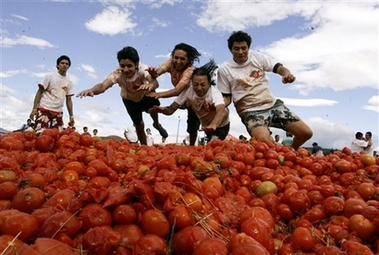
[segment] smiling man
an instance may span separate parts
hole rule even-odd
[[[233,57],[221,65],[218,71],[217,85],[224,97],[227,106],[233,101],[237,111],[250,136],[264,142],[272,142],[273,140],[269,132],[269,127],[273,127],[282,129],[294,135],[292,146],[296,149],[313,136],[312,130],[295,114],[288,109],[281,100],[277,99],[272,95],[265,72],[273,72],[281,75],[283,84],[295,82],[295,76],[286,67],[267,56],[259,52],[249,52],[252,41],[250,35],[242,31],[238,31],[232,33],[228,40],[228,47]]]

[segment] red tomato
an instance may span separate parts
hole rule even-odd
[[[259,218],[250,218],[244,221],[243,221],[240,227],[241,228],[241,232],[243,232],[252,237],[262,245],[271,253],[273,253],[275,249],[274,245],[274,241],[271,235],[272,231],[272,228],[263,220]]]
[[[170,226],[175,226],[175,230],[179,230],[183,228],[191,225],[195,223],[195,220],[192,214],[192,213],[186,206],[182,205],[178,205],[174,207],[174,209],[169,212],[168,219]]]
[[[309,209],[311,205],[311,201],[307,194],[307,191],[305,190],[300,190],[295,192],[294,192],[290,198],[289,196],[289,203],[288,203],[292,211],[297,212],[307,210]]]
[[[40,237],[44,237],[53,238],[57,235],[60,234],[64,234],[70,237],[74,236],[75,233],[80,229],[82,225],[81,223],[72,213],[64,211],[62,211],[54,214],[47,218],[40,228],[39,235]]]
[[[342,198],[336,197],[329,197],[325,199],[322,206],[324,211],[325,212],[327,216],[333,215],[337,215],[343,212],[344,208],[345,202]]]
[[[216,189],[219,195],[223,195],[225,191],[223,185],[218,177],[207,177],[207,178],[203,180],[203,188],[205,189],[209,187]]]
[[[352,167],[350,162],[344,159],[339,159],[341,160],[336,161],[334,165],[335,169],[340,173],[345,173],[350,172],[352,171]]]
[[[113,210],[112,217],[114,221],[118,224],[129,224],[133,223],[136,219],[136,213],[135,209],[132,206],[124,204],[118,206]]]
[[[208,238],[204,239],[195,247],[193,252],[192,255],[202,255],[206,254],[213,255],[227,255],[228,253],[225,242],[218,238],[214,237],[215,238]]]
[[[16,183],[9,181],[4,182],[0,183],[0,200],[12,200],[15,195],[16,195],[18,191],[18,187],[17,187]]]
[[[367,200],[371,199],[376,195],[378,194],[378,190],[374,185],[373,183],[364,182],[359,184],[356,190],[363,199],[367,201]]]
[[[73,161],[69,162],[69,163],[65,165],[64,169],[65,171],[70,170],[72,170],[78,173],[79,175],[84,173],[85,169],[83,164],[80,162],[76,161]]]
[[[326,218],[326,215],[321,206],[315,206],[313,207],[305,213],[303,217],[307,220],[312,223],[320,222],[322,220]]]
[[[78,219],[82,221],[82,230],[87,231],[91,228],[98,226],[110,226],[112,223],[112,219],[111,215],[109,211],[103,208],[104,207],[100,204],[93,203],[85,206],[81,211],[78,217]]]
[[[349,218],[350,217],[355,214],[361,214],[365,207],[367,207],[367,206],[364,200],[357,198],[350,198],[345,201],[344,211],[343,211],[345,216]]]
[[[13,150],[16,151],[20,151],[24,150],[24,145],[22,141],[17,139],[13,136],[4,136],[6,137],[2,137],[0,141],[0,149],[5,149],[3,150],[9,151]]]
[[[8,216],[3,222],[4,223],[0,224],[0,229],[2,234],[9,235],[18,236],[19,239],[25,242],[29,242],[32,237],[33,239],[36,235],[38,230],[38,223],[37,219],[33,216],[27,213],[22,212],[18,212]]]
[[[341,246],[341,250],[347,252],[348,255],[352,255],[356,254],[363,255],[374,255],[374,254],[370,249],[370,248],[365,245],[354,240],[348,240],[344,242],[343,242]]]
[[[37,150],[38,150],[41,152],[48,152],[53,150],[55,143],[55,142],[52,136],[48,135],[41,134],[41,135],[36,138],[36,143],[35,145]]]
[[[116,247],[119,243],[121,239],[121,235],[116,231],[115,231],[108,226],[97,226],[90,229],[84,234],[82,243],[83,245],[83,249],[88,250],[89,254],[107,254],[112,247]]]
[[[14,198],[12,202],[13,206],[13,208],[27,213],[31,213],[34,210],[40,207],[45,201],[45,193],[41,190],[38,188],[33,187],[29,187],[19,191]]]
[[[290,220],[294,218],[294,214],[290,207],[286,204],[284,203],[280,203],[277,207],[276,209],[277,213],[280,217],[282,219],[287,221]]]
[[[121,236],[121,241],[120,239],[119,245],[124,247],[133,248],[134,244],[138,240],[144,235],[140,227],[135,224],[120,224],[122,225],[117,225],[113,226],[113,230],[117,231]]]
[[[58,209],[67,208],[68,206],[75,196],[75,192],[73,190],[69,189],[63,189],[58,191],[43,204],[42,207],[56,208]]]
[[[170,230],[170,226],[169,222],[166,217],[163,213],[155,209],[149,209],[144,212],[143,213],[141,217],[141,228],[145,233],[155,235],[164,238],[166,238]]]
[[[293,232],[292,231],[291,238],[292,244],[295,250],[310,251],[313,247],[314,249],[315,240],[310,229],[305,227],[296,227]]]
[[[2,251],[2,254],[7,255],[42,255],[39,253],[19,239],[12,235],[8,235],[2,234],[4,235],[0,235],[0,251]]]
[[[64,170],[61,176],[61,180],[67,182],[75,181],[79,180],[79,176],[77,172],[73,170]]]
[[[178,232],[174,233],[172,241],[175,244],[173,248],[174,254],[192,254],[195,246],[197,246],[203,239],[207,238],[207,232],[201,227],[197,225],[192,225],[194,226],[189,226],[178,231]]]
[[[158,236],[150,234],[148,234],[143,236],[136,242],[134,246],[134,250],[135,254],[165,254],[166,249],[167,245],[165,240],[162,238]]]
[[[376,229],[374,224],[369,220],[364,217],[363,215],[359,214],[354,214],[356,215],[352,215],[349,219],[349,231],[355,231],[358,235],[358,237],[365,241],[369,240],[374,234]]]

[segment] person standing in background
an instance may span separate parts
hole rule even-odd
[[[272,72],[280,75],[284,84],[295,82],[295,76],[285,66],[266,55],[258,51],[249,52],[252,40],[249,34],[242,31],[232,32],[227,41],[228,48],[232,54],[232,58],[220,65],[217,76],[217,85],[224,97],[227,106],[233,102],[237,112],[251,137],[257,139],[262,142],[273,142],[274,140],[270,134],[269,128],[273,127],[282,129],[294,136],[291,146],[296,149],[312,137],[313,133],[307,124],[303,121],[293,112],[285,106],[283,101],[277,99],[272,95],[267,77],[265,72]]]
[[[369,155],[373,155],[373,147],[372,132],[368,131],[365,134],[365,141],[369,142],[368,143],[368,147],[367,147],[364,149],[366,153],[371,154]]]
[[[276,134],[274,138],[274,142],[278,144],[281,143],[280,139],[280,135],[278,134]]]
[[[358,153],[363,151],[369,146],[369,142],[365,141],[365,139],[362,132],[358,132],[355,134],[355,138],[352,142],[351,145],[351,151],[354,152],[358,152]]]
[[[151,76],[156,78],[165,73],[169,73],[171,76],[171,81],[174,87],[173,89],[161,92],[152,92],[147,95],[157,99],[162,98],[168,98],[178,96],[183,92],[187,90],[190,85],[191,76],[193,71],[195,67],[193,65],[195,61],[199,61],[199,58],[201,55],[196,48],[184,43],[180,43],[176,45],[171,53],[171,57],[163,63],[157,68],[153,67],[149,67],[147,71],[149,72]],[[190,145],[195,145],[197,138],[198,130],[200,126],[200,121],[195,113],[191,107],[187,107],[188,114],[187,121],[187,132],[189,135]],[[164,143],[163,138],[162,141]]]
[[[319,146],[317,142],[314,142],[312,145],[312,147],[311,154],[318,157],[324,156],[323,152],[322,147]]]
[[[29,117],[30,119],[35,121],[34,128],[38,133],[43,131],[43,129],[50,128],[56,128],[60,131],[62,131],[64,126],[63,117],[63,107],[64,101],[66,101],[66,105],[69,116],[69,126],[73,127],[75,123],[74,118],[72,96],[74,95],[73,88],[73,84],[71,80],[67,75],[67,72],[71,65],[71,61],[69,57],[65,55],[61,55],[56,61],[56,67],[58,71],[50,73],[44,76],[43,80],[38,85],[38,90],[35,96],[32,110]]]
[[[152,129],[148,128],[146,130],[146,135],[147,145],[151,146],[152,145],[154,144],[154,140],[152,135],[151,130]]]

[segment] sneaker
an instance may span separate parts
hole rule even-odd
[[[167,131],[163,128],[161,124],[160,123],[158,127],[156,124],[153,124],[153,127],[158,130],[160,134],[163,138],[167,138],[168,136],[168,135]]]

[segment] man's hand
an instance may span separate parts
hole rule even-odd
[[[282,81],[284,84],[289,83],[291,83],[295,81],[296,79],[296,77],[290,73],[289,74],[282,77]]]
[[[167,109],[166,107],[154,106],[147,111],[150,113],[164,113],[168,110]]]
[[[157,78],[158,77],[157,68],[153,67],[148,67],[146,70],[150,75],[151,76],[154,78]]]
[[[80,98],[88,96],[93,97],[94,95],[93,91],[91,89],[87,89],[89,90],[85,90],[80,92],[75,96]]]
[[[214,132],[216,129],[216,127],[212,126],[202,126],[200,130],[204,131],[205,132]]]

